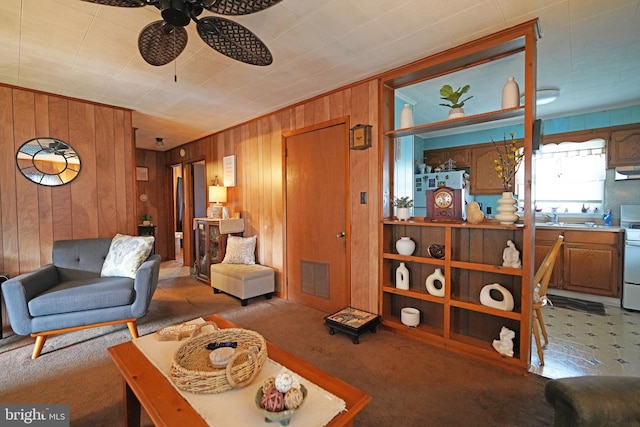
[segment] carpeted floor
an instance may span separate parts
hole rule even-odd
[[[374,398],[355,420],[355,426],[544,426],[553,424],[553,410],[544,399],[545,379],[534,375],[525,377],[412,340],[382,329],[375,334],[362,334],[359,345],[354,345],[348,336],[343,334],[329,335],[322,318],[327,314],[311,308],[275,298],[268,300],[262,298],[252,299],[247,307],[241,307],[238,300],[223,294],[214,294],[209,287],[190,278],[187,268],[178,268],[174,262],[163,263],[160,282],[149,312],[139,323],[140,334],[151,333],[160,327],[209,314],[217,313],[246,328],[254,329],[279,346],[361,389]],[[47,341],[41,357],[34,361],[30,360],[33,338],[12,336],[0,341],[0,403],[69,403],[71,408],[71,426],[122,426],[122,385],[119,373],[109,358],[106,348],[130,339],[126,327],[106,327],[52,337]],[[143,425],[150,425],[149,419],[143,413]],[[290,425],[295,427],[295,418]]]

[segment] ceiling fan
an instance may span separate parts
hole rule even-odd
[[[163,20],[152,22],[143,28],[138,39],[138,47],[141,55],[146,62],[154,66],[166,65],[176,59],[186,46],[188,38],[185,28],[192,20],[196,23],[198,32],[203,41],[213,49],[231,58],[251,65],[264,66],[270,65],[273,60],[271,53],[267,47],[258,37],[245,27],[233,21],[220,17],[209,16],[198,19],[204,9],[218,14],[231,16],[251,14],[268,8],[283,0],[81,0],[86,2],[117,7],[133,7],[154,6],[160,10]]]

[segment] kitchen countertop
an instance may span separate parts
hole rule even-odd
[[[582,223],[561,223],[558,225],[543,223],[535,223],[535,228],[546,229],[552,229],[575,230],[583,231],[616,232],[624,232],[624,228],[617,226],[606,226],[598,224],[594,226],[589,226]]]

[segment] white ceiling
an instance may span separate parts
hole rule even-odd
[[[138,32],[148,23],[162,18],[156,7],[126,8],[102,6],[77,0],[1,0],[0,5],[0,82],[132,109],[139,148],[156,149],[155,137],[163,137],[165,150],[328,91],[352,83],[533,18],[539,17],[543,35],[538,44],[538,88],[553,87],[562,91],[558,101],[538,108],[538,117],[546,118],[640,104],[640,0],[286,0],[257,14],[229,18],[247,27],[266,43],[275,58],[272,65],[265,67],[251,66],[226,58],[203,43],[192,24],[188,25],[189,43],[176,62],[162,67],[149,66],[140,56],[137,47]],[[423,98],[420,93],[404,94],[420,104],[439,104],[439,99]],[[464,108],[470,109],[485,89],[472,84],[473,99]],[[453,86],[467,84],[451,82]]]

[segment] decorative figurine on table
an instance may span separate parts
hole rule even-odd
[[[606,214],[603,215],[604,225],[607,226],[612,226],[613,216],[611,209],[608,209],[606,213]]]
[[[512,341],[515,336],[515,332],[505,327],[502,327],[500,333],[500,340],[494,340],[492,344],[494,349],[501,354],[508,357],[513,357],[513,341]]]
[[[507,240],[507,246],[503,252],[503,266],[517,268],[521,268],[522,266],[520,258],[520,252],[516,248],[514,243],[510,240]]]

